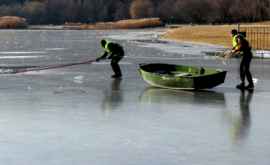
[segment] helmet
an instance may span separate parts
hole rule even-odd
[[[101,42],[100,42],[102,47],[105,48],[105,47],[107,43],[108,42],[104,39],[102,39]]]

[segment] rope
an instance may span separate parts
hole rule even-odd
[[[89,60],[87,61],[80,62],[65,64],[60,64],[50,65],[37,67],[31,68],[22,68],[14,69],[12,73],[17,74],[17,73],[21,73],[33,71],[38,71],[45,70],[54,69],[66,67],[71,66],[78,65],[89,64],[96,61],[97,60]]]

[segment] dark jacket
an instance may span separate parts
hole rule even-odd
[[[118,58],[122,58],[124,56],[124,52],[123,48],[120,44],[111,42],[108,42],[103,49],[105,50],[102,56],[100,56],[97,60],[103,59],[107,57],[109,59]]]

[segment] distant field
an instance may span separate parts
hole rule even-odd
[[[184,41],[202,43],[206,43],[225,46],[226,47],[231,47],[231,35],[230,33],[233,28],[237,29],[237,25],[235,24],[233,25],[193,25],[195,26],[189,25],[185,25],[181,26],[181,25],[177,28],[169,29],[162,37],[162,38],[167,39],[179,41]],[[264,23],[244,24],[243,23],[244,26],[249,25],[255,26],[262,25],[262,26],[266,25],[270,25],[270,22],[262,22]],[[267,39],[267,43],[263,45],[269,49],[270,49],[270,41],[269,43]],[[252,42],[256,43],[257,38],[252,38]]]

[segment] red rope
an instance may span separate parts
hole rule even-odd
[[[65,67],[72,66],[76,65],[89,64],[96,61],[97,60],[90,60],[86,61],[80,62],[75,63],[63,64],[50,65],[37,67],[31,68],[21,68],[14,70],[13,74],[14,73],[20,73],[32,71],[38,71],[52,69],[62,68]]]

